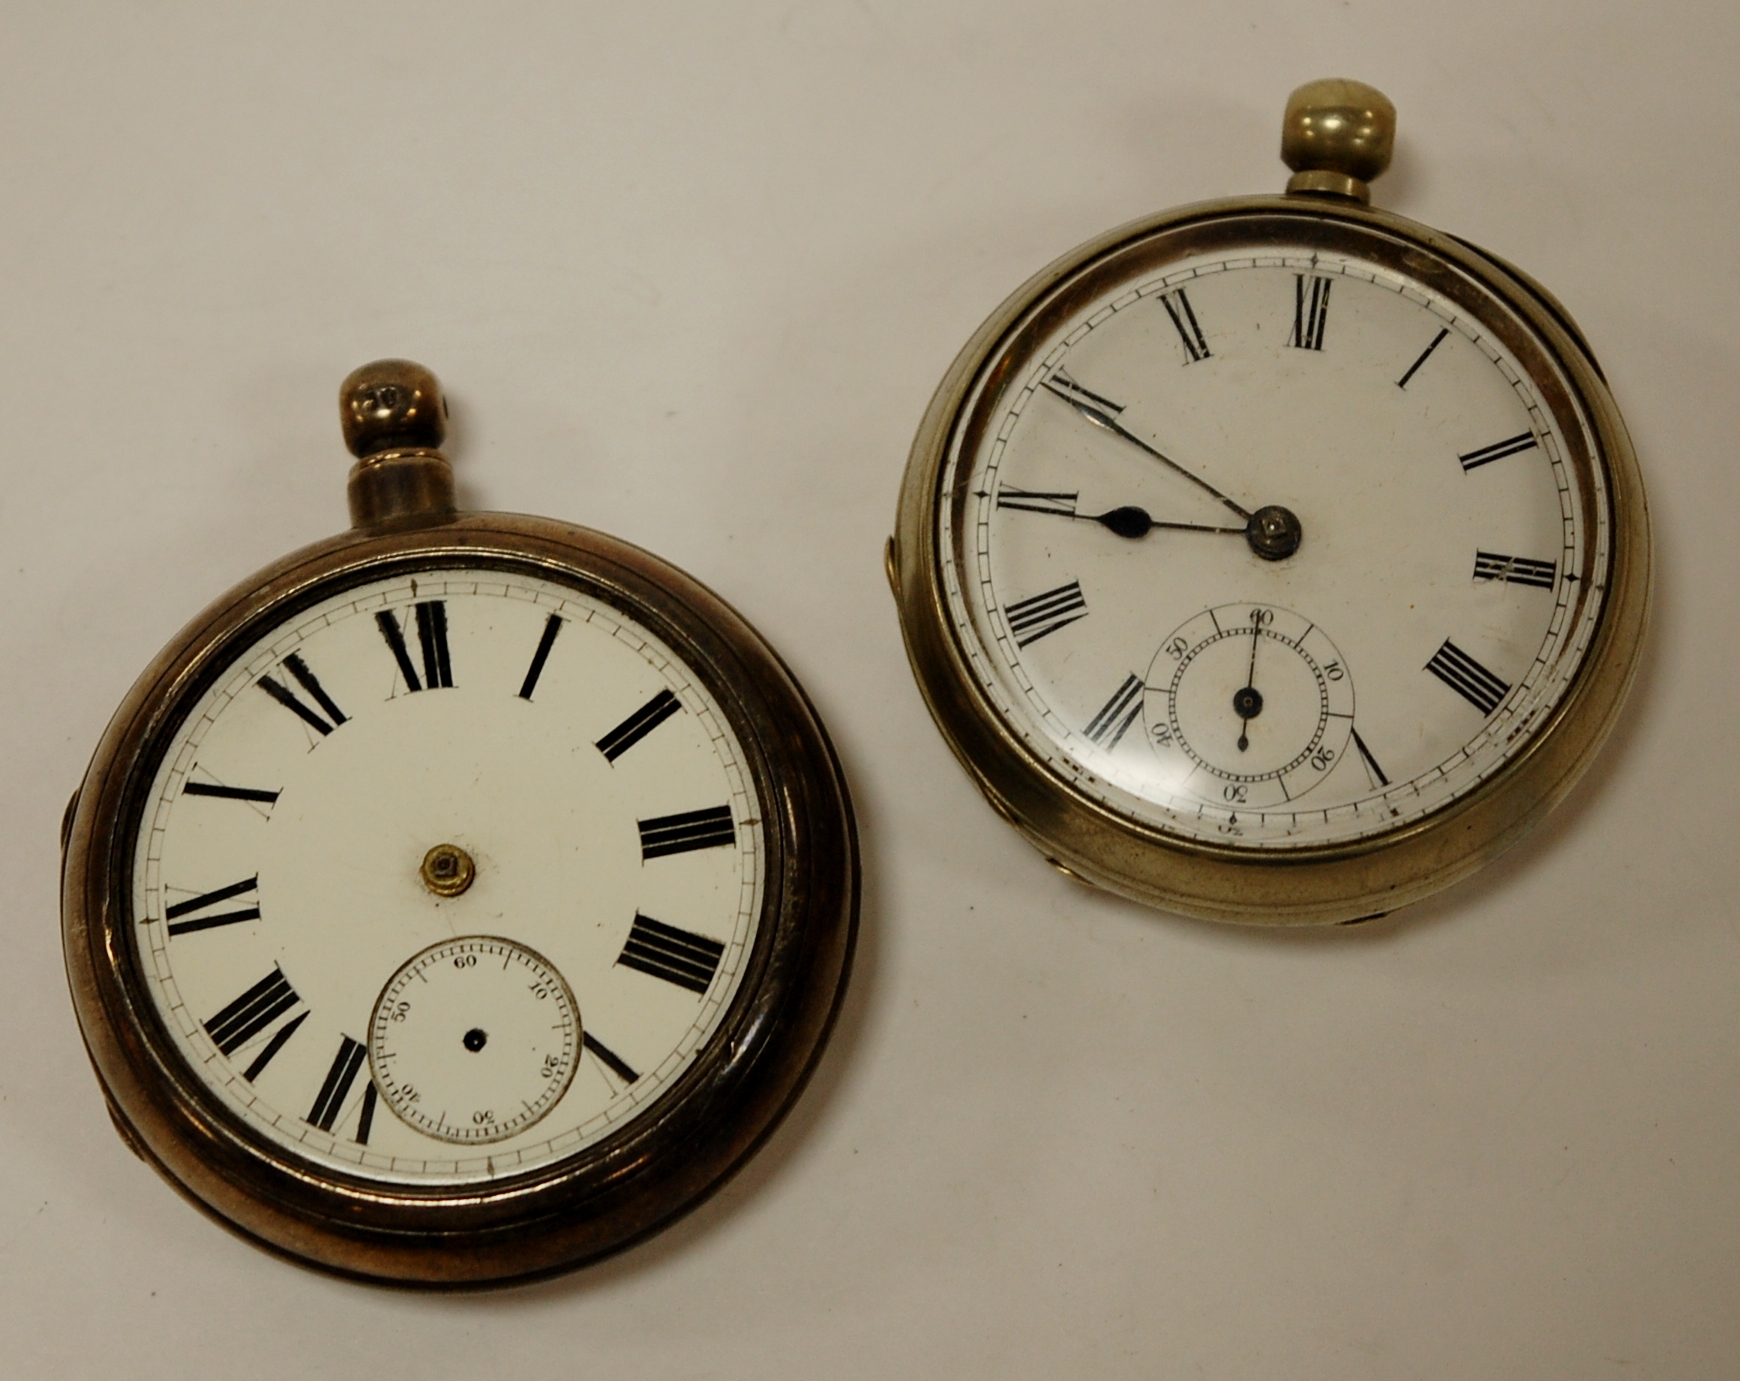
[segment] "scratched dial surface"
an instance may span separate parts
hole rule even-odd
[[[1611,532],[1606,477],[1575,468],[1592,449],[1587,423],[1558,385],[1543,391],[1490,326],[1509,310],[1491,298],[1474,312],[1385,267],[1350,256],[1281,249],[1197,256],[1115,283],[1043,332],[1029,331],[983,371],[965,410],[983,425],[957,430],[945,463],[936,536],[950,616],[973,675],[1006,724],[1050,767],[1113,809],[1179,835],[1241,847],[1282,848],[1352,841],[1412,822],[1466,795],[1523,749],[1565,694],[1599,622]]]
[[[670,647],[624,612],[550,579],[456,566],[354,586],[272,628],[227,665],[168,742],[143,813],[132,869],[136,948],[156,1012],[204,1084],[255,1132],[326,1168],[400,1184],[479,1184],[570,1156],[624,1127],[651,1108],[703,1051],[742,983],[760,915],[766,857],[761,811],[742,747],[718,701]],[[472,865],[463,890],[425,870],[441,848]],[[415,1038],[400,1046],[375,1036],[384,1011]]]

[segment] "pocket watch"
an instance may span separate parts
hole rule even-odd
[[[941,733],[992,804],[1064,872],[1144,903],[1208,919],[1271,924],[1350,922],[1385,913],[1455,882],[1515,840],[1567,792],[1610,731],[1636,668],[1650,590],[1650,540],[1644,491],[1625,428],[1590,350],[1566,310],[1528,275],[1457,238],[1369,206],[1369,184],[1390,162],[1395,110],[1379,91],[1334,79],[1292,93],[1281,148],[1294,174],[1284,194],[1203,202],[1132,223],[1072,251],[1024,285],[978,330],[946,375],[916,436],[887,557],[911,665]]]
[[[848,794],[828,737],[803,692],[767,644],[718,597],[673,567],[623,541],[545,518],[456,511],[438,382],[418,365],[384,360],[354,372],[341,389],[353,529],[270,565],[197,616],[142,675],[108,727],[64,825],[63,928],[71,989],[85,1041],[121,1136],[195,1203],[253,1240],[311,1265],[375,1280],[435,1286],[499,1283],[577,1266],[652,1233],[706,1196],[752,1153],[796,1095],[818,1057],[844,989],[856,928],[859,865]]]

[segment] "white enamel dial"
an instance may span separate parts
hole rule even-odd
[[[971,671],[1003,721],[1049,767],[1113,810],[1189,838],[1263,849],[1336,844],[1398,827],[1460,798],[1513,758],[1566,692],[1599,622],[1612,519],[1603,477],[1575,474],[1570,454],[1592,450],[1587,421],[1562,402],[1557,411],[1481,314],[1509,312],[1495,300],[1473,313],[1393,270],[1346,255],[1282,249],[1198,255],[1123,281],[1078,305],[981,381],[963,409],[985,419],[949,443],[936,530],[947,608]]]
[[[410,1184],[477,1184],[549,1163],[592,1145],[647,1111],[695,1061],[738,991],[757,930],[766,864],[761,812],[742,747],[715,698],[668,646],[624,612],[552,579],[458,565],[357,584],[273,626],[222,669],[169,740],[144,808],[133,863],[134,932],[147,988],[168,1033],[207,1087],[255,1132],[328,1170]]]

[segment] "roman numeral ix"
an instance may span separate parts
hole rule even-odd
[[[253,905],[183,920],[179,919],[256,890],[257,875],[170,906],[165,911],[169,936],[174,936],[258,919],[260,914],[255,896]]]
[[[1185,365],[1210,357],[1211,352],[1183,288],[1161,294],[1160,299],[1179,335],[1186,355]]]
[[[704,993],[710,984],[722,958],[725,946],[720,942],[637,914],[618,964],[664,980],[696,993]]]
[[[271,676],[262,676],[258,684],[260,688],[324,737],[347,720],[298,653],[292,653],[284,659],[283,667],[329,717],[324,718],[302,702],[297,695]]]
[[[1473,572],[1473,580],[1495,580],[1526,585],[1551,590],[1556,582],[1557,566],[1555,561],[1544,561],[1478,551]]]
[[[731,844],[735,842],[735,833],[729,805],[638,821],[643,860]]]
[[[1445,683],[1485,715],[1489,715],[1496,709],[1510,689],[1509,685],[1447,639],[1424,668]]]
[[[1322,351],[1327,311],[1332,283],[1330,279],[1313,275],[1295,274],[1296,286],[1295,316],[1293,330],[1287,343],[1291,347]]]
[[[404,635],[396,617],[390,610],[382,610],[376,613],[377,624],[393,655],[409,691],[416,692],[426,689],[451,688],[453,684],[448,644],[444,601],[423,601],[414,606],[423,673],[421,682],[410,657]]]
[[[996,501],[997,508],[1044,513],[1069,517],[1075,517],[1078,492],[1049,491],[1029,491],[1005,484],[999,489]]]
[[[1109,751],[1115,748],[1140,713],[1143,684],[1139,677],[1133,674],[1128,676],[1118,689],[1087,726],[1084,732],[1089,739]]]
[[[1088,610],[1077,580],[1065,585],[1008,605],[1004,612],[1010,632],[1019,647],[1024,647],[1085,616]]]
[[[608,761],[612,762],[648,735],[657,727],[681,709],[681,703],[669,689],[661,691],[594,744]]]

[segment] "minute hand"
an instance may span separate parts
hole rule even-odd
[[[1208,483],[1123,426],[1101,400],[1089,395],[1065,376],[1062,380],[1055,376],[1044,381],[1044,386],[1075,409],[1089,422],[1111,432],[1136,446],[1215,498],[1248,523],[1252,514]]]

